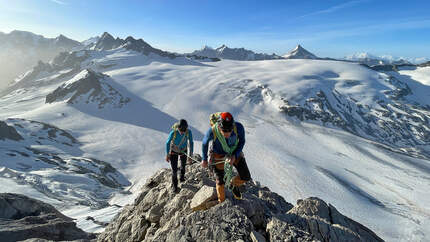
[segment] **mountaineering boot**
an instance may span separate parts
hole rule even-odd
[[[224,202],[225,198],[225,191],[224,184],[220,185],[216,184],[216,189],[218,198],[218,202],[220,203]]]
[[[178,187],[174,185],[172,185],[172,190],[174,193],[178,193],[179,191]]]
[[[179,192],[178,191],[178,184],[177,175],[178,174],[174,173],[172,175],[172,191],[175,193]]]
[[[242,199],[242,195],[238,186],[233,186],[232,192],[235,199],[240,200]]]

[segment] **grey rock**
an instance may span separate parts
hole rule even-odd
[[[3,140],[8,139],[16,141],[23,140],[23,137],[18,133],[14,127],[10,126],[8,126],[6,122],[2,121],[0,121],[0,140]]]
[[[141,193],[136,199],[133,205],[125,207],[97,238],[98,241],[315,241],[319,240],[342,241],[353,241],[359,239],[370,241],[382,241],[375,234],[365,227],[344,216],[318,198],[311,198],[301,201],[295,206],[286,202],[282,197],[256,182],[248,182],[242,200],[236,200],[229,197],[223,202],[205,210],[192,211],[191,206],[199,203],[192,201],[204,193],[206,198],[214,192],[214,184],[207,181],[210,174],[197,163],[186,166],[186,181],[181,184],[179,193],[170,192],[171,174],[171,169],[162,169],[149,179],[142,189]]]
[[[32,199],[22,195],[7,193],[0,193],[0,237],[2,242],[25,240],[34,238],[50,240],[79,240],[77,239],[88,240],[93,239],[94,235],[86,233],[77,227],[75,223],[72,219],[60,213],[52,206],[35,199]]]
[[[317,239],[323,241],[384,241],[376,235],[376,234],[366,227],[339,213],[332,205],[328,205],[322,200],[316,197],[312,197],[307,199],[298,201],[296,206],[287,213],[286,220],[291,224],[293,224],[302,230],[310,233]]]
[[[205,185],[194,195],[190,205],[192,210],[195,211],[201,210],[208,209],[208,202],[212,201],[217,199],[217,194],[215,189],[216,188]]]

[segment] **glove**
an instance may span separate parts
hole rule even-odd
[[[208,161],[207,160],[203,160],[201,164],[201,165],[203,168],[207,168],[208,166]]]
[[[170,162],[170,156],[168,155],[166,155],[166,162]]]

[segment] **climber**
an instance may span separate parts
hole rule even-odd
[[[245,132],[242,124],[234,121],[233,116],[228,112],[211,114],[210,121],[211,126],[204,136],[202,146],[202,155],[203,159],[201,164],[204,168],[208,167],[208,151],[209,141],[212,141],[212,149],[210,150],[209,161],[210,169],[215,173],[216,181],[216,187],[219,203],[222,203],[225,199],[225,193],[224,188],[225,184],[224,177],[224,162],[225,160],[229,161],[229,164],[235,167],[239,174],[231,180],[232,192],[235,199],[242,199],[242,195],[239,187],[251,179],[250,173],[242,150],[245,143]]]
[[[186,119],[181,119],[180,121],[174,124],[166,142],[166,161],[170,162],[172,170],[172,187],[174,192],[178,192],[178,182],[177,178],[178,162],[178,157],[180,158],[181,162],[180,181],[183,182],[185,181],[185,168],[187,160],[187,140],[189,147],[189,153],[188,157],[191,157],[193,153],[193,139],[191,130],[188,129],[188,125]]]

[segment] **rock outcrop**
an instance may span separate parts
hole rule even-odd
[[[2,121],[0,121],[0,140],[3,140],[8,139],[17,141],[22,140],[23,140],[22,136],[20,135],[19,134],[14,127],[10,126],[8,126],[6,122]]]
[[[76,227],[75,222],[70,218],[62,214],[50,205],[34,199],[22,195],[7,193],[0,193],[0,237],[2,242],[18,241],[37,238],[57,241],[60,240],[89,240],[94,238],[94,235],[87,233]]]
[[[243,195],[243,200],[234,200],[228,191],[226,201],[204,210],[198,203],[209,203],[208,198],[213,197],[213,191],[210,187],[215,185],[206,169],[201,168],[199,164],[191,164],[186,167],[186,180],[181,184],[179,193],[174,193],[170,187],[171,179],[171,172],[168,168],[161,170],[151,177],[143,187],[141,193],[136,199],[133,205],[126,206],[109,225],[103,233],[98,236],[98,241],[383,241],[369,229],[339,213],[334,207],[318,198],[310,198],[303,200],[299,200],[296,207],[287,202],[280,196],[254,181],[246,185],[246,191]]]

